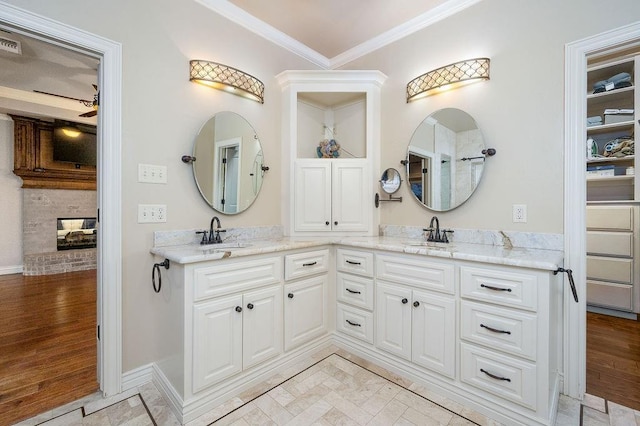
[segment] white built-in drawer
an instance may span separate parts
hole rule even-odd
[[[373,276],[373,252],[368,252],[338,248],[336,254],[336,266],[338,271],[353,273],[371,277]]]
[[[594,256],[587,256],[587,278],[596,280],[611,281],[630,284],[633,283],[633,259],[617,258]]]
[[[494,352],[472,345],[461,343],[461,381],[498,396],[535,410],[536,406],[536,364]]]
[[[461,304],[461,337],[465,339],[488,347],[524,357],[536,361],[537,337],[537,318],[535,314],[463,300]]]
[[[376,254],[376,274],[377,278],[408,285],[411,285],[427,289],[434,290],[449,294],[455,294],[454,267],[452,263],[446,262],[436,262],[415,256],[402,256],[400,257]]]
[[[299,253],[285,255],[285,281],[327,272],[329,268],[329,249],[323,249],[314,251]]]
[[[359,339],[370,344],[373,344],[373,316],[372,312],[367,311],[338,303],[337,306],[337,310],[336,327],[337,331]]]
[[[633,231],[633,206],[587,206],[586,219],[586,224],[588,229],[601,229],[606,230],[629,231]]]
[[[372,310],[374,305],[374,290],[373,279],[360,276],[347,274],[338,272],[336,278],[336,294],[337,300],[346,303],[360,307],[365,309]]]
[[[533,274],[521,273],[497,269],[490,269],[461,266],[460,270],[461,290],[462,297],[504,305],[533,311],[537,311],[537,276]]]
[[[587,253],[599,255],[621,256],[633,257],[633,233],[629,232],[592,231],[587,231]]]
[[[587,280],[587,303],[616,309],[631,311],[633,308],[632,289],[632,285],[603,282]]]
[[[213,266],[198,268],[194,269],[194,298],[196,301],[225,294],[235,293],[247,289],[272,284],[278,283],[282,281],[282,258],[278,256],[274,257],[237,262],[222,262]]]

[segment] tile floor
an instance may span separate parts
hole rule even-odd
[[[466,425],[499,426],[497,422],[444,397],[440,396],[371,363],[337,348],[330,347],[278,375],[243,393],[187,424],[187,426],[224,425],[244,426],[249,425],[442,425],[459,426]],[[18,426],[69,426],[73,425],[136,426],[140,425],[175,426],[180,424],[154,385],[150,383],[111,398],[103,399],[99,393],[19,423]],[[640,413],[596,397],[588,395],[582,402],[561,396],[556,426],[640,426]]]

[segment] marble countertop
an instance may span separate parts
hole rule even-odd
[[[420,255],[441,258],[454,259],[554,271],[563,264],[563,251],[520,248],[507,248],[503,246],[468,243],[428,243],[423,240],[385,237],[335,237],[289,238],[285,237],[275,239],[243,241],[226,241],[221,244],[201,245],[195,244],[157,247],[151,248],[151,253],[181,264],[187,264],[233,257],[238,257],[331,245],[335,245]]]

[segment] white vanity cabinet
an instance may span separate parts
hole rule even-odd
[[[329,277],[328,272],[330,267],[329,260],[329,249],[322,249],[313,251],[285,255],[285,276],[286,282],[284,286],[284,345],[285,351],[291,350],[316,338],[328,334],[331,324],[329,317]]]
[[[295,230],[320,232],[331,231],[360,231],[365,232],[369,230],[369,216],[366,212],[368,191],[363,191],[368,185],[368,166],[365,160],[353,159],[341,160],[319,159],[296,160],[295,167],[294,214]]]
[[[450,378],[455,378],[456,364],[455,350],[456,340],[456,303],[454,291],[454,263],[435,261],[414,256],[396,256],[376,254],[376,346],[379,348]]]

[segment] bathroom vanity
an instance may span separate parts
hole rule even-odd
[[[158,247],[151,250],[159,259],[168,258],[172,266],[163,273],[162,301],[159,329],[164,331],[160,357],[154,367],[154,382],[170,402],[180,421],[188,422],[234,396],[332,343],[505,424],[553,425],[560,387],[562,279],[552,273],[562,262],[561,251],[512,249],[478,244],[435,245],[419,241],[381,237],[338,237],[301,241],[287,238],[260,242],[255,240],[245,247],[216,249],[214,245],[204,249],[198,245]]]

